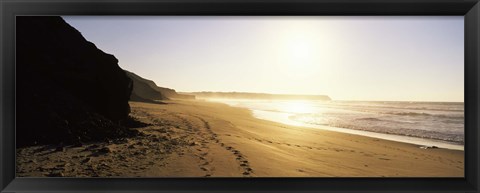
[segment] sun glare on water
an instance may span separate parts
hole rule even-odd
[[[285,112],[294,113],[312,113],[314,112],[314,108],[313,108],[311,103],[307,101],[291,101],[284,103],[281,107]]]

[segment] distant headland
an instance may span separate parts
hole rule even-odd
[[[332,99],[327,95],[301,95],[279,94],[256,93],[242,92],[191,92],[189,93],[185,93],[183,94],[195,95],[196,98],[216,98],[239,99],[255,99],[276,100],[319,100],[328,101]]]

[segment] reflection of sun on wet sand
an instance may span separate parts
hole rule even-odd
[[[25,148],[18,151],[18,159],[23,168],[17,168],[19,175],[34,176],[52,175],[71,176],[143,176],[158,177],[213,176],[296,177],[304,176],[317,177],[340,176],[437,176],[463,176],[464,160],[463,151],[440,149],[422,149],[414,145],[322,130],[290,126],[257,119],[251,116],[248,110],[211,102],[176,100],[164,105],[135,102],[131,102],[132,115],[138,119],[152,125],[137,129],[144,134],[139,137],[102,143],[85,145],[84,147],[69,147],[59,150],[36,147]],[[28,161],[27,154],[36,154],[35,161]]]

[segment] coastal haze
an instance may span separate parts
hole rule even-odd
[[[333,16],[253,17],[105,17],[84,16],[80,17],[64,17],[66,21],[80,31],[85,38],[93,42],[105,52],[115,54],[121,67],[134,72],[163,86],[175,89],[181,92],[239,92],[306,95],[327,95],[335,100],[378,101],[412,101],[463,102],[464,84],[464,30],[463,17],[442,16],[418,17],[409,16],[355,17]]]
[[[18,60],[19,76],[22,80],[19,89],[19,120],[37,119],[36,125],[20,123],[17,130],[17,176],[90,177],[299,177],[458,177],[464,176],[464,113],[463,18],[454,16],[428,17],[328,17],[324,16],[294,17],[185,17],[66,16],[61,17],[23,17],[16,29],[23,39],[19,47],[20,56],[42,56],[37,62],[45,66],[30,66],[31,60]],[[50,46],[40,52],[35,48],[49,41]],[[37,33],[30,29],[40,24],[45,26]],[[44,85],[32,88],[31,83],[40,80]],[[95,97],[92,91],[105,92]],[[103,75],[114,71],[115,75]],[[39,76],[36,71],[46,72]],[[50,34],[61,34],[56,38]]]

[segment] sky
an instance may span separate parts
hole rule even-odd
[[[463,102],[464,98],[464,24],[462,16],[270,16],[94,16],[63,16],[67,22],[81,32],[84,37],[106,53],[113,54],[119,61],[119,67],[154,81],[158,86],[172,88],[181,92],[207,91],[271,93],[276,94],[295,94],[328,95],[334,100],[395,101],[440,101]]]

